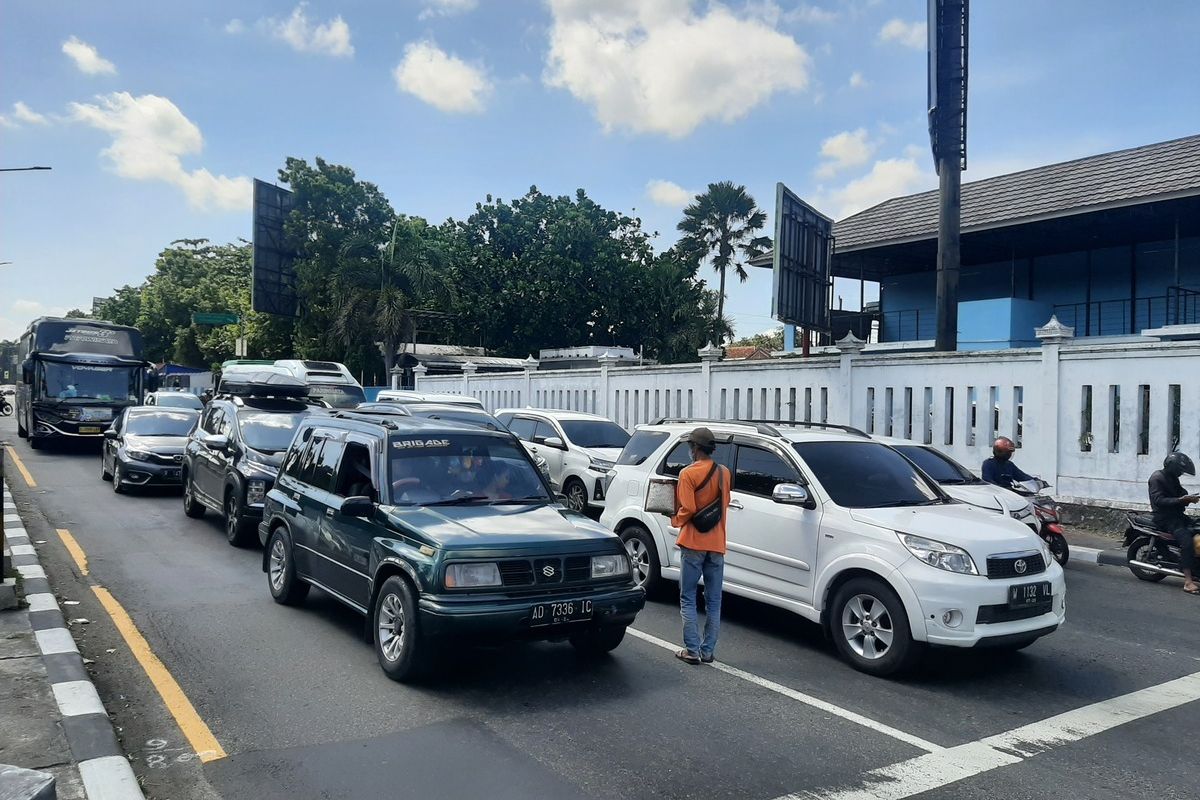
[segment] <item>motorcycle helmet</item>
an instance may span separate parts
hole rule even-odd
[[[1002,460],[1006,460],[1012,456],[1016,448],[1015,443],[1007,437],[998,437],[993,444],[992,451],[995,458]]]
[[[1185,454],[1177,451],[1169,454],[1165,459],[1163,463],[1163,471],[1177,478],[1183,474],[1196,475],[1195,467],[1192,459]]]

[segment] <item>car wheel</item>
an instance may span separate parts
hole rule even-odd
[[[573,478],[567,481],[564,487],[564,491],[567,506],[572,510],[582,513],[586,512],[588,505],[588,496],[586,488],[580,480]]]
[[[112,473],[106,468],[106,459],[102,450],[101,457],[101,461],[100,476],[102,480],[107,481],[112,479]]]
[[[593,658],[602,656],[617,648],[621,643],[625,635],[626,626],[606,626],[572,634],[568,640],[580,656]]]
[[[112,475],[112,488],[114,492],[120,494],[125,492],[125,488],[123,484],[123,479],[119,463],[114,465]]]
[[[650,534],[644,527],[638,524],[631,524],[622,530],[620,535],[631,563],[632,575],[637,585],[642,586],[648,594],[656,590],[661,583],[660,563],[656,547]]]
[[[399,681],[417,680],[427,674],[432,659],[431,644],[420,634],[416,602],[409,584],[397,575],[385,579],[376,599],[373,613],[374,645],[380,666],[389,678]]]
[[[225,507],[225,531],[228,542],[234,547],[245,547],[249,542],[249,527],[245,521],[241,519],[241,508],[236,492],[231,489],[226,491]]]
[[[31,434],[27,436],[30,447],[34,450],[41,450],[43,447],[43,440]]]
[[[1127,559],[1130,571],[1141,580],[1149,582],[1160,582],[1167,576],[1165,574],[1151,571],[1135,566],[1132,562],[1137,561],[1145,563],[1155,563],[1155,543],[1147,536],[1143,536],[1134,540],[1127,550]]]
[[[202,518],[205,514],[205,507],[195,497],[193,485],[186,471],[183,475],[183,493],[182,497],[183,509],[185,515],[191,518]]]
[[[854,668],[872,675],[883,676],[895,674],[911,666],[920,651],[912,638],[904,606],[893,590],[880,579],[863,577],[849,580],[836,592],[829,619],[835,643],[842,656],[848,660]]]
[[[310,585],[298,577],[295,572],[290,539],[283,527],[279,527],[273,533],[268,542],[268,579],[270,592],[276,602],[285,605],[297,605],[303,602],[309,593]]]

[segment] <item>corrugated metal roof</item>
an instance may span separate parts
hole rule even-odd
[[[1106,207],[1130,205],[1166,197],[1200,194],[1200,134],[1179,139],[1054,164],[962,184],[961,230],[965,232],[1033,220],[1072,215]],[[889,200],[839,221],[834,225],[837,253],[903,241],[933,238],[937,236],[938,194],[935,190]]]

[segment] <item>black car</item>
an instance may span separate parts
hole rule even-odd
[[[259,536],[264,545],[263,567],[273,599],[282,604],[300,604],[313,584],[366,617],[379,663],[388,676],[403,681],[425,673],[440,643],[450,639],[472,642],[512,639],[568,640],[583,655],[600,655],[617,647],[644,604],[644,591],[633,582],[629,561],[619,537],[588,518],[561,506],[519,442],[511,434],[456,422],[377,413],[343,412],[332,415],[315,415],[303,421],[284,460],[276,485],[268,494]]]
[[[112,482],[114,492],[121,493],[132,487],[165,486],[178,486],[181,482],[181,469],[184,449],[189,434],[197,423],[199,412],[190,409],[144,406],[124,409],[109,429],[105,431],[101,454],[101,478]]]
[[[227,539],[235,546],[243,546],[253,541],[256,523],[262,518],[263,500],[273,484],[283,457],[300,422],[317,409],[307,398],[307,387],[296,379],[275,375],[250,375],[242,382],[228,387],[208,404],[185,447],[182,470],[184,512],[190,517],[201,518],[207,508],[223,515]]]

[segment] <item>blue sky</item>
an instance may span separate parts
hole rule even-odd
[[[435,220],[466,216],[487,193],[508,199],[535,185],[550,193],[570,193],[581,186],[606,207],[636,212],[668,247],[687,196],[715,179],[742,182],[770,213],[778,179],[834,217],[935,185],[925,130],[924,0],[760,0],[722,3],[685,0],[315,0],[302,4],[260,0],[84,3],[50,0],[0,3],[0,166],[52,165],[53,172],[0,174],[0,260],[14,263],[0,267],[0,338],[11,338],[36,314],[60,312],[147,276],[158,251],[176,238],[206,237],[220,242],[250,236],[249,177],[272,179],[286,156],[323,156],[380,185],[398,210]],[[968,180],[1059,160],[1188,135],[1200,131],[1200,6],[1190,0],[1160,0],[1135,6],[1113,0],[976,0],[972,9]],[[728,307],[742,335],[771,327],[769,271],[731,289]],[[838,286],[849,308],[857,304],[857,287]]]

